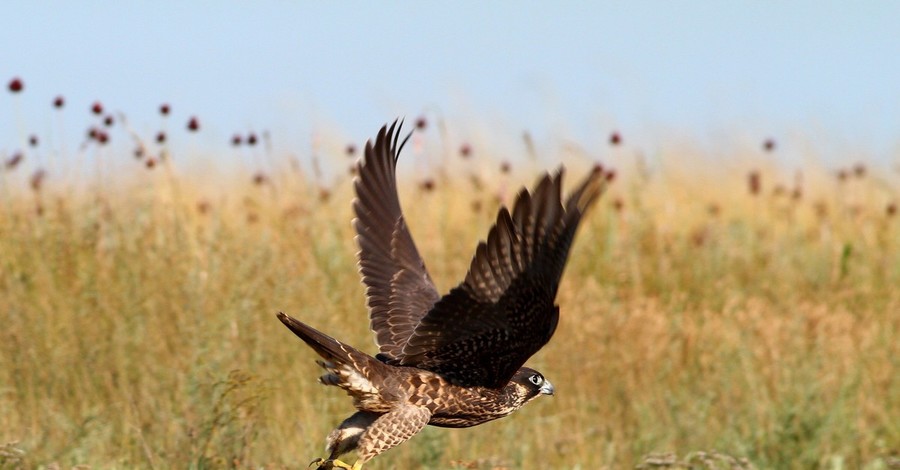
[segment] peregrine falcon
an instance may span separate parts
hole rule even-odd
[[[552,338],[560,316],[555,298],[574,235],[583,215],[604,191],[614,174],[597,165],[563,201],[561,194],[563,169],[542,176],[533,191],[520,190],[511,211],[502,207],[485,241],[479,243],[464,281],[443,296],[438,293],[406,225],[397,194],[396,163],[401,150],[411,134],[400,142],[400,123],[380,129],[374,144],[369,140],[355,180],[354,225],[359,247],[359,267],[366,290],[369,319],[379,351],[375,357],[337,340],[285,314],[278,312],[278,318],[323,359],[317,362],[327,372],[319,379],[322,384],[340,387],[352,397],[357,411],[327,436],[328,459],[315,459],[320,467],[359,470],[366,461],[408,440],[427,425],[458,428],[473,426],[509,415],[540,395],[553,395],[554,387],[541,373],[523,364]],[[351,466],[337,458],[355,449],[359,459]]]

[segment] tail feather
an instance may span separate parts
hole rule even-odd
[[[377,359],[337,340],[279,311],[277,318],[325,360],[316,362],[328,372],[319,379],[322,384],[337,386],[346,390],[353,397],[359,406],[363,406],[372,401],[379,402],[381,398],[378,384],[385,375],[385,368],[390,367]]]
[[[277,314],[278,319],[296,335],[314,350],[323,358],[330,362],[336,362],[342,364],[352,364],[356,361],[362,359],[360,356],[368,356],[368,355],[325,334],[308,325],[281,312]]]

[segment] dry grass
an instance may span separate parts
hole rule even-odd
[[[468,430],[428,429],[411,442],[370,463],[371,468],[717,468],[897,468],[900,442],[900,216],[887,216],[885,206],[898,198],[896,178],[876,171],[841,182],[820,169],[808,168],[801,198],[773,194],[768,183],[781,177],[775,168],[762,171],[763,194],[749,195],[745,178],[754,161],[714,172],[689,164],[629,170],[627,156],[619,156],[624,173],[581,230],[560,291],[562,322],[553,341],[530,361],[557,385],[557,397],[539,400],[511,417]],[[209,181],[155,171],[127,183],[106,183],[81,192],[46,185],[39,193],[42,214],[35,213],[36,195],[5,174],[0,210],[0,445],[0,468],[74,467],[111,468],[300,468],[321,453],[325,434],[352,410],[341,391],[319,387],[313,353],[282,327],[273,314],[281,309],[353,344],[372,350],[349,220],[350,186],[345,179],[329,189],[331,197],[324,201],[314,180],[290,169],[257,185],[232,180],[218,189],[198,190]],[[496,205],[497,190],[532,181],[532,169],[484,178],[478,190],[453,166],[436,178],[435,191],[421,190],[409,176],[403,194],[410,223],[435,279],[444,290],[462,277],[475,243],[485,233]]]

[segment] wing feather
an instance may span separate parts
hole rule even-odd
[[[549,341],[558,323],[558,310],[555,299],[562,274],[576,230],[585,213],[605,189],[612,176],[598,165],[563,203],[561,193],[563,170],[543,176],[531,194],[524,188],[517,196],[512,213],[502,207],[485,241],[479,243],[465,280],[441,299],[422,317],[399,356],[399,363],[437,372],[459,385],[502,388],[528,358]]]
[[[359,247],[359,268],[366,291],[371,327],[381,354],[390,359],[399,357],[408,338],[419,321],[440,297],[427,271],[405,222],[398,198],[396,180],[396,162],[400,151],[409,137],[400,142],[400,129],[403,124],[396,121],[389,127],[385,126],[378,133],[374,145],[371,141],[366,144],[364,159],[359,165],[358,177],[354,184],[356,195],[353,205],[356,216],[353,222]]]

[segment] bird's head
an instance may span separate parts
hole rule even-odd
[[[522,405],[541,395],[554,395],[554,387],[549,381],[545,379],[541,373],[533,369],[526,367],[521,367],[512,378],[508,387],[513,388],[512,392],[520,399]]]

